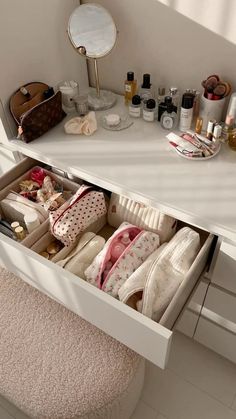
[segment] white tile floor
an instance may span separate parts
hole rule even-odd
[[[145,383],[141,399],[131,419],[236,419],[236,365],[231,363],[208,349],[179,333],[176,333],[168,367],[164,372],[147,362],[146,371]],[[0,419],[27,419],[27,417],[14,406],[4,399],[0,397]]]

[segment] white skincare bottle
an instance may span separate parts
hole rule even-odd
[[[179,129],[184,132],[190,129],[191,128],[193,113],[193,111],[194,95],[190,93],[184,93],[182,99],[182,105],[180,111],[180,120]]]
[[[139,95],[134,95],[132,98],[132,102],[129,106],[129,115],[132,117],[139,118],[141,115],[141,99]]]
[[[146,103],[144,108],[143,109],[143,119],[148,122],[153,122],[155,118],[156,106],[156,101],[153,99],[148,99]]]

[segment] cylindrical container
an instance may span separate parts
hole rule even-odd
[[[214,145],[218,145],[220,141],[220,139],[222,132],[222,126],[218,124],[216,124],[214,128],[212,141],[214,141],[212,142],[216,144]]]
[[[223,111],[225,103],[225,98],[224,98],[217,100],[210,100],[206,98],[205,98],[203,94],[200,99],[200,104],[199,117],[203,118],[203,123],[202,130],[206,132],[208,121],[210,120],[214,120],[217,122],[221,122],[222,116]]]
[[[78,83],[72,80],[70,81],[65,81],[59,84],[58,87],[62,94],[62,103],[63,107],[66,112],[73,112],[75,109],[75,105],[74,100],[75,96],[77,96],[79,92],[79,88]]]
[[[148,122],[153,122],[155,118],[156,102],[154,99],[151,99],[147,100],[145,107],[143,110],[143,119]]]
[[[137,82],[134,78],[134,72],[130,71],[127,74],[127,78],[124,85],[125,103],[127,105],[131,102],[132,98],[135,94],[137,89]]]
[[[216,121],[214,120],[209,120],[207,126],[206,138],[210,140],[212,140],[214,128]]]
[[[11,223],[11,227],[14,232],[16,228],[20,226],[19,222],[15,221]]]
[[[153,98],[153,92],[152,85],[150,81],[150,74],[144,74],[143,77],[143,82],[139,89],[139,94],[144,105],[145,105],[148,100]]]
[[[227,111],[227,115],[229,115],[233,116],[235,121],[236,121],[236,92],[235,92],[231,95]]]
[[[26,235],[25,231],[23,227],[20,226],[15,228],[15,232],[17,239],[21,241],[22,240],[26,237]]]
[[[195,127],[195,131],[197,134],[201,134],[203,121],[201,117],[198,117],[196,123]]]
[[[141,115],[141,99],[139,95],[134,95],[132,99],[132,102],[129,107],[129,115],[132,117],[139,118]]]
[[[79,115],[79,116],[83,116],[87,114],[89,110],[88,103],[88,96],[86,95],[82,95],[80,96],[75,96],[73,100],[74,100],[76,110]]]
[[[182,132],[189,130],[191,127],[193,112],[194,95],[190,93],[184,93],[182,99],[182,103],[180,113],[180,122],[179,127],[180,131],[184,131]]]
[[[31,213],[24,216],[24,220],[28,233],[29,233],[33,232],[36,228],[40,226],[40,222],[38,217],[37,214],[31,214]]]
[[[229,138],[228,144],[233,151],[236,151],[236,128],[234,128],[231,133],[230,137]]]

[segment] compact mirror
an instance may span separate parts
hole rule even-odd
[[[96,110],[101,109],[107,109],[114,105],[116,97],[112,92],[100,90],[97,60],[109,54],[116,43],[117,33],[116,27],[112,17],[106,9],[97,4],[83,4],[75,9],[70,17],[68,25],[68,34],[72,44],[79,54],[94,61],[95,76],[96,82],[96,93],[91,93],[89,96],[89,107]]]

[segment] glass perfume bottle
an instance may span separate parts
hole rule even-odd
[[[141,115],[141,99],[139,95],[134,95],[132,98],[132,102],[129,106],[129,115],[132,117],[139,118]]]
[[[148,99],[145,104],[143,110],[143,119],[148,122],[153,122],[155,118],[156,108],[156,101],[153,99]]]
[[[178,89],[177,87],[170,87],[169,91],[169,95],[172,99],[173,106],[177,107],[176,108],[176,113],[178,113],[179,109],[180,99]]]
[[[161,122],[161,126],[165,129],[170,130],[175,128],[177,123],[177,119],[176,106],[171,102],[167,104],[167,110],[162,114],[160,124]]]
[[[143,82],[139,89],[139,94],[144,104],[148,101],[146,100],[152,99],[154,95],[153,96],[152,86],[150,82],[150,74],[144,74],[143,77]]]
[[[222,138],[224,142],[228,142],[235,129],[234,126],[235,121],[233,116],[231,115],[227,115],[226,118],[225,123],[222,130]]]
[[[134,78],[134,72],[130,71],[127,74],[127,79],[125,82],[124,88],[125,92],[125,104],[127,105],[131,102],[132,98],[136,93],[137,87],[137,82]]]

